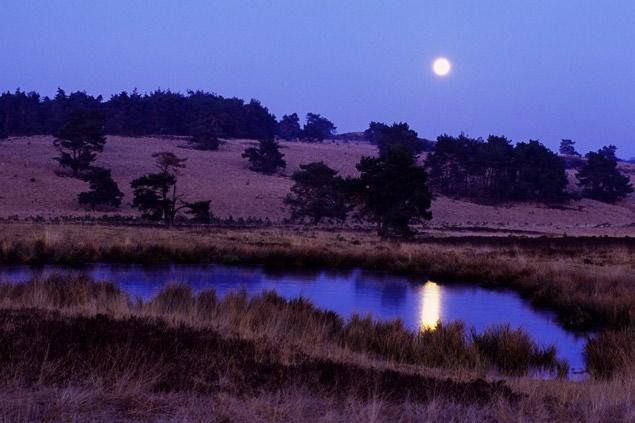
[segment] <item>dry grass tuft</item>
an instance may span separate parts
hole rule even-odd
[[[506,374],[517,375],[523,375],[532,367],[557,370],[559,376],[564,377],[568,374],[569,367],[567,363],[556,358],[556,350],[555,346],[543,347],[538,347],[524,331],[519,329],[513,329],[507,324],[486,329],[482,334],[472,333],[473,342],[480,353],[485,356],[487,360]]]
[[[595,377],[607,379],[617,376],[635,373],[635,326],[617,331],[606,331],[602,332],[588,342],[585,348],[584,356],[590,373]]]
[[[68,274],[55,274],[45,279],[35,279],[27,284],[0,284],[0,307],[13,308],[19,303],[19,307],[50,309],[71,309],[84,312],[98,310],[107,313],[128,309],[129,297],[114,284],[107,282],[96,282],[84,275]]]

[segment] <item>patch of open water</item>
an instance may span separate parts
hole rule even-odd
[[[387,273],[370,272],[357,269],[348,271],[271,271],[258,266],[192,265],[154,265],[150,266],[107,264],[94,264],[76,268],[57,266],[32,267],[26,266],[0,266],[0,282],[24,282],[36,277],[60,272],[81,271],[99,281],[112,281],[133,296],[149,299],[171,281],[189,284],[195,292],[213,288],[221,296],[232,290],[245,289],[250,295],[271,289],[286,298],[305,297],[318,307],[334,311],[346,318],[355,313],[385,320],[399,318],[411,329],[434,326],[437,321],[446,322],[462,319],[468,327],[473,327],[479,332],[494,324],[509,323],[513,328],[522,327],[539,345],[555,344],[560,358],[566,359],[570,363],[572,376],[584,372],[583,350],[587,337],[567,331],[557,324],[553,313],[535,309],[515,292],[484,289],[476,286],[456,283],[447,284]]]

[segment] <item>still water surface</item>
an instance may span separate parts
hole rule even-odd
[[[37,276],[70,271],[82,271],[95,279],[114,282],[131,295],[146,299],[150,298],[169,282],[184,282],[197,291],[214,288],[220,296],[232,290],[243,289],[252,294],[271,289],[286,298],[303,296],[319,307],[332,310],[347,318],[355,313],[364,315],[369,313],[378,320],[400,318],[411,329],[434,326],[437,321],[463,320],[467,326],[481,331],[493,324],[509,323],[513,327],[523,327],[538,344],[555,344],[560,357],[568,360],[573,374],[584,370],[582,354],[586,337],[566,331],[557,324],[552,313],[536,310],[514,292],[489,290],[461,284],[441,284],[421,279],[360,270],[343,271],[271,271],[255,266],[189,265],[155,265],[151,266],[100,264],[93,264],[80,269],[57,266],[34,268],[26,266],[0,266],[0,281],[23,282]]]

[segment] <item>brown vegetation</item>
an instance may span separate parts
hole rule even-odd
[[[584,354],[588,370],[593,377],[600,378],[610,378],[615,376],[618,372],[635,373],[635,325],[618,331],[605,331],[590,339],[586,346]]]
[[[561,322],[570,328],[623,328],[635,323],[635,241],[630,238],[432,238],[399,243],[381,240],[370,233],[351,231],[324,231],[287,228],[239,229],[194,227],[166,229],[132,226],[32,225],[11,224],[0,226],[0,263],[42,264],[46,263],[77,264],[97,261],[139,263],[180,262],[262,263],[269,266],[346,268],[357,267],[422,275],[433,278],[478,283],[485,286],[517,290],[536,305],[550,308],[556,311]]]
[[[336,315],[316,309],[304,300],[287,301],[270,293],[250,299],[240,292],[218,300],[212,290],[195,296],[185,287],[171,286],[146,303],[134,302],[110,283],[95,283],[83,277],[58,277],[0,288],[0,419],[14,421],[70,420],[77,421],[155,421],[485,421],[627,421],[635,416],[632,399],[635,380],[630,373],[606,382],[539,381],[523,379],[492,380],[479,370],[452,367],[443,371],[423,365],[400,364],[404,352],[418,338],[396,324],[383,324],[361,319],[342,322]],[[503,352],[493,345],[518,343],[518,350],[524,350],[525,336],[503,328],[485,333],[470,347],[480,351],[473,357]],[[429,337],[420,350],[442,348],[436,355],[457,354],[448,349],[447,338],[456,337],[457,329],[441,329],[437,338]]]
[[[416,333],[406,329],[400,321],[382,322],[356,316],[345,322],[336,313],[319,310],[303,298],[288,301],[270,291],[250,299],[243,290],[218,299],[213,289],[194,296],[189,287],[184,285],[169,285],[147,303],[131,300],[111,283],[96,283],[82,276],[58,275],[22,284],[0,284],[0,303],[4,309],[33,309],[70,314],[99,315],[104,313],[126,319],[133,317],[168,320],[172,325],[215,330],[227,335],[237,334],[241,337],[260,340],[259,346],[282,347],[304,354],[322,350],[332,355],[333,348],[356,352],[385,361],[483,373],[493,372],[514,375],[526,375],[529,371],[566,370],[555,358],[555,347],[540,348],[521,330],[512,331],[507,327],[494,327],[482,334],[467,335],[461,322],[443,325]],[[67,340],[59,340],[66,345],[74,343]],[[294,361],[293,355],[288,353],[287,358]]]

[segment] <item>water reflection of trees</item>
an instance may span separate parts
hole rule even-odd
[[[354,276],[353,285],[356,293],[360,294],[364,293],[369,294],[380,299],[381,306],[394,310],[399,309],[405,302],[411,285],[408,279],[386,273],[379,273],[360,270]]]
[[[264,276],[273,281],[292,280],[295,282],[306,283],[311,283],[316,282],[321,279],[324,279],[335,282],[340,281],[348,281],[355,270],[326,269],[310,268],[293,268],[295,267],[284,268],[279,266],[265,267],[262,268]]]

